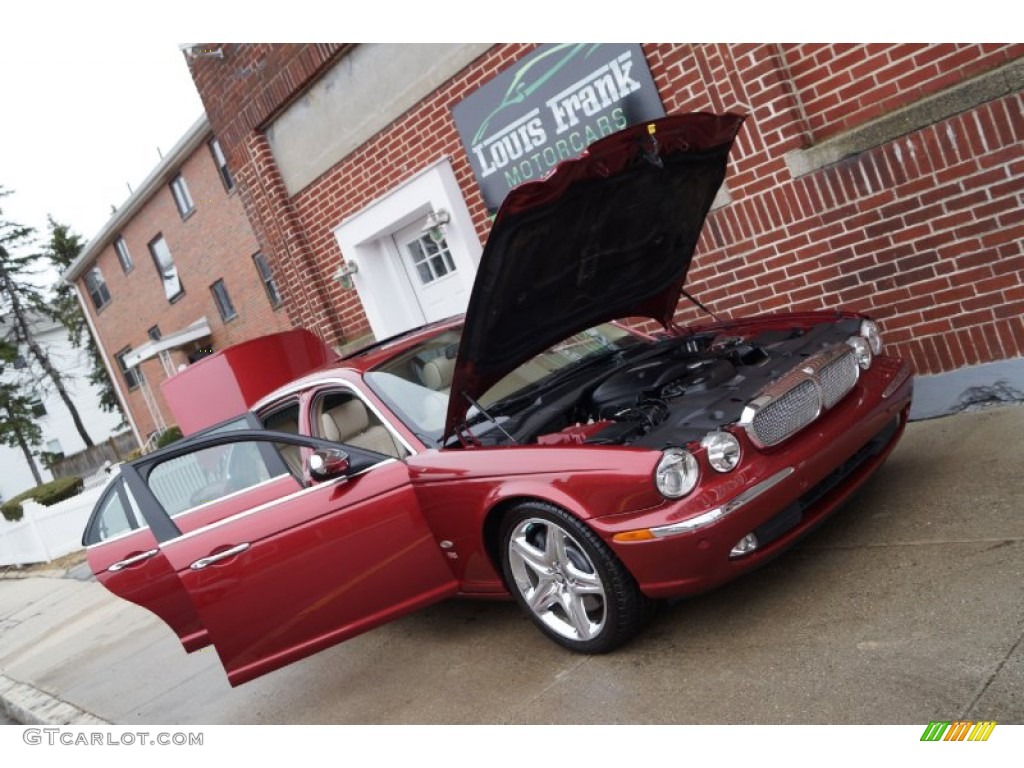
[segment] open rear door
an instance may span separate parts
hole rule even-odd
[[[114,594],[149,610],[165,622],[178,636],[187,652],[192,652],[209,644],[208,636],[184,588],[160,547],[156,537],[134,507],[126,490],[123,476],[111,482],[99,500],[84,536],[88,563],[98,581]]]
[[[456,594],[457,583],[421,512],[404,463],[376,453],[290,434],[251,430],[213,435],[138,467],[138,495],[151,509],[146,514],[168,514],[166,497],[172,475],[190,462],[211,466],[209,452],[228,452],[220,462],[228,476],[222,484],[235,513],[162,542],[160,547],[215,646],[232,685],[242,683],[412,611]],[[275,478],[288,471],[278,452],[282,443],[307,449],[342,448],[348,455],[346,470],[318,484],[306,477],[266,498]]]

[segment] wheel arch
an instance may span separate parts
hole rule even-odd
[[[556,508],[571,514],[586,525],[588,515],[580,514],[576,504],[567,504],[535,494],[525,493],[503,497],[493,502],[485,514],[482,526],[482,534],[484,549],[491,564],[504,582],[500,553],[500,534],[502,522],[507,514],[519,506],[526,503],[537,503]]]

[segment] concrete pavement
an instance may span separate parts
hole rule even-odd
[[[716,592],[666,608],[640,638],[614,654],[592,658],[567,653],[543,638],[511,604],[451,601],[391,624],[235,689],[229,687],[213,650],[187,656],[170,631],[146,611],[113,597],[95,582],[39,578],[0,581],[0,701],[25,701],[50,718],[94,718],[115,723],[904,723],[962,719],[1024,724],[1024,406],[1008,406],[913,424],[886,466],[836,518],[772,564]]]

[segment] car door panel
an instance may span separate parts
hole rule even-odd
[[[99,500],[87,526],[83,541],[87,546],[87,560],[98,581],[114,594],[153,612],[175,632],[188,653],[209,645],[209,637],[189,596],[159,544],[180,535],[179,520],[184,530],[191,530],[247,507],[281,496],[300,487],[268,443],[259,447],[273,476],[265,483],[201,506],[173,521],[159,505],[137,467],[131,464],[124,465]],[[220,434],[244,428],[255,429],[261,426],[254,414],[245,414],[208,430],[210,434]],[[116,530],[110,530],[103,520],[108,507],[115,508]],[[153,467],[144,461],[142,466],[147,472]]]
[[[88,562],[102,585],[113,593],[152,612],[175,632],[187,652],[192,652],[209,644],[209,638],[191,602],[182,589],[176,574],[152,534],[146,529],[114,542],[98,545],[88,552]],[[140,561],[115,571],[108,570],[112,565],[149,553],[156,553]]]
[[[174,631],[188,653],[210,644],[208,636],[187,594],[183,589],[173,568],[159,547],[159,543],[149,527],[137,527],[115,536],[89,545],[87,549],[87,561],[98,581],[114,594],[151,611]],[[123,510],[130,510],[129,500],[124,488],[122,478],[117,478],[97,504],[101,511],[108,502],[117,505]],[[126,520],[130,517],[134,526],[140,525],[133,511],[126,511]]]
[[[173,519],[182,534],[189,533],[258,506],[278,500],[285,496],[299,491],[303,488],[291,474],[277,476],[255,486],[207,503],[177,515]]]
[[[233,686],[320,650],[420,607],[455,594],[458,586],[421,513],[403,462],[387,461],[357,476],[330,481],[237,515],[164,544],[163,549],[208,630]],[[239,552],[204,566],[202,560],[238,548]]]

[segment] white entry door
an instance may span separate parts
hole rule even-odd
[[[431,322],[464,312],[468,302],[465,275],[460,274],[456,261],[444,236],[438,242],[429,234],[423,232],[425,217],[396,232],[393,236],[398,258],[410,284],[424,322]]]

